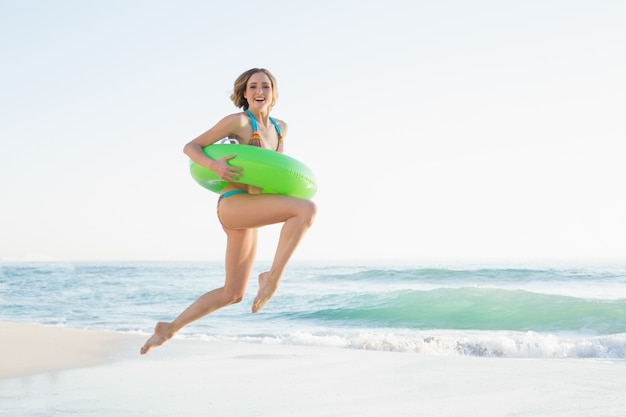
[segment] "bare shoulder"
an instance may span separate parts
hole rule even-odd
[[[245,137],[250,135],[251,129],[249,122],[244,113],[234,113],[224,117],[208,130],[193,140],[192,142],[202,146],[207,146],[227,137],[232,138],[236,138],[240,140]]]
[[[230,127],[234,129],[244,127],[246,127],[250,125],[249,119],[244,112],[239,112],[237,113],[229,114],[222,119],[218,124],[222,124]]]
[[[273,117],[272,117],[278,124],[281,130],[281,134],[284,136],[287,134],[288,130],[288,126],[286,122],[280,119]]]
[[[216,126],[220,132],[224,137],[228,137],[241,139],[250,135],[251,133],[251,126],[250,121],[246,114],[242,112],[238,112],[226,116],[218,122]]]

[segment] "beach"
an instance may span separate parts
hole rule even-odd
[[[3,58],[0,173],[0,417],[626,417],[626,207],[624,150],[626,1],[470,2],[401,1],[389,2],[291,2],[41,1],[0,2],[0,29]],[[239,196],[226,200],[241,216],[241,230],[230,232],[217,211],[225,182],[197,174],[198,163],[215,168],[223,179],[258,186],[265,196]],[[140,350],[159,322],[185,323],[173,339],[141,356]],[[231,167],[203,162],[198,145]],[[265,150],[245,145],[261,145],[272,156],[248,159],[241,152]],[[317,208],[313,223],[311,205],[271,193],[313,199]],[[216,147],[238,154],[220,159]],[[271,280],[281,283],[268,301]]]
[[[489,358],[361,350],[329,347],[279,345],[270,343],[211,342],[176,338],[143,357],[138,352],[146,337],[142,335],[51,327],[2,321],[0,390],[2,398],[2,415],[15,417],[69,415],[92,416],[376,416],[581,416],[625,416],[626,410],[626,360],[570,359]]]

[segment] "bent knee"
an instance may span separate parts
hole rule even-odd
[[[228,304],[230,305],[239,303],[244,299],[243,294],[228,294],[226,298]]]
[[[228,305],[240,303],[244,299],[245,289],[235,288],[228,289],[224,288],[221,297],[223,305]]]
[[[309,200],[305,200],[301,213],[301,215],[304,221],[308,226],[312,225],[313,222],[315,218],[317,211],[317,205],[313,202]]]

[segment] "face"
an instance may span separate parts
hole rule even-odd
[[[264,72],[257,72],[250,77],[247,83],[246,90],[244,96],[247,100],[250,108],[255,108],[259,109],[265,107],[270,107],[272,103],[273,95],[271,80]]]

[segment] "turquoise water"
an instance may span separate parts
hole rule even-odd
[[[275,343],[314,345],[438,354],[517,357],[569,357],[626,358],[626,268],[612,267],[537,269],[469,268],[426,268],[395,265],[384,266],[296,264],[289,267],[279,290],[261,313],[254,315],[248,312],[257,289],[255,276],[268,266],[261,263],[255,272],[243,302],[219,311],[189,326],[180,333],[180,337],[207,340],[230,340],[254,343]],[[223,271],[220,263],[0,263],[0,320],[150,335],[155,321],[171,319],[201,294],[223,283]]]

